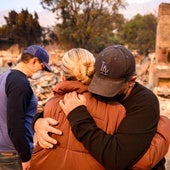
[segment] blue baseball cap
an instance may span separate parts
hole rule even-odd
[[[38,45],[30,45],[32,46],[28,46],[23,52],[25,54],[29,54],[36,57],[42,62],[43,62],[45,66],[45,70],[51,72],[52,70],[48,63],[49,63],[49,56],[46,50],[40,46]]]

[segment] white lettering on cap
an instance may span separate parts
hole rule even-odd
[[[109,69],[108,71],[107,66],[105,62],[106,61],[102,61],[102,64],[100,69],[100,73],[104,75],[108,75]]]

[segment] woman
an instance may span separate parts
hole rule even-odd
[[[31,170],[45,170],[47,169],[52,170],[56,169],[63,170],[68,170],[72,169],[77,170],[102,170],[104,169],[88,152],[81,143],[76,140],[70,129],[69,121],[68,122],[64,113],[59,105],[59,102],[64,96],[67,92],[75,91],[86,96],[88,108],[95,120],[99,127],[103,129],[108,133],[114,133],[118,125],[125,115],[125,110],[123,106],[118,103],[110,102],[97,96],[93,97],[91,93],[88,92],[88,86],[94,73],[94,65],[95,59],[93,55],[88,51],[84,49],[79,48],[75,49],[71,49],[70,51],[66,52],[62,59],[62,81],[55,86],[54,90],[54,96],[46,104],[44,110],[44,117],[50,117],[54,118],[60,122],[57,128],[60,128],[63,132],[63,136],[51,135],[57,139],[58,143],[56,147],[52,149],[43,149],[38,145],[36,146],[32,156],[31,166]],[[101,114],[95,114],[97,109]],[[114,109],[114,114],[112,113]]]

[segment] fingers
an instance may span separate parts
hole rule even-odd
[[[46,118],[46,119],[50,125],[57,125],[58,123],[59,122],[52,118],[47,117],[49,118]]]
[[[49,133],[53,133],[57,135],[62,135],[62,132],[58,129],[54,128],[53,125],[57,125],[58,123],[59,122],[54,119],[50,118],[39,118],[35,123],[35,131],[36,139],[40,146],[44,148],[53,148],[53,145],[57,144],[57,141],[50,136],[49,137]]]
[[[30,168],[30,161],[26,161],[28,162],[22,162],[22,169],[25,170],[29,170]]]
[[[76,92],[74,90],[73,92],[67,93],[64,95],[64,99],[63,100],[65,104],[71,102],[69,101],[79,100]]]
[[[46,131],[52,133],[59,135],[62,135],[62,131],[60,131],[60,130],[53,127],[53,126],[58,124],[58,121],[54,120],[56,119],[48,118],[43,118],[45,119],[49,122],[48,123],[46,127]]]
[[[79,94],[78,97],[80,101],[81,101],[83,105],[86,105],[86,99],[84,95]]]
[[[64,108],[64,101],[62,100],[60,100],[59,103],[60,106],[65,113]]]
[[[59,104],[66,116],[69,114],[69,109],[68,111],[67,104],[66,106],[63,100],[61,100],[60,99]]]
[[[86,105],[86,100],[84,96],[79,94],[79,95],[75,92],[71,92],[66,94],[65,95],[63,100],[60,100],[59,104],[64,112],[66,116],[74,109],[79,106],[82,105]]]
[[[38,142],[41,147],[43,148],[50,149],[48,148],[53,148],[55,144],[56,146],[57,142],[57,141],[48,135],[45,136],[45,134],[43,138],[39,138]]]
[[[48,131],[44,130],[40,130],[40,131],[41,132],[37,133],[36,134],[37,141],[41,147],[46,148],[53,148],[53,146],[57,144],[57,141],[50,136],[49,135]]]
[[[65,105],[69,105],[71,103],[80,103],[80,100],[85,97],[81,97],[84,96],[79,94],[79,96],[75,91],[73,92],[67,93],[64,95],[63,104]]]
[[[57,135],[62,135],[62,131],[51,126],[47,126],[46,131],[50,133],[53,133]]]

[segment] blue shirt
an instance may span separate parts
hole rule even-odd
[[[1,98],[0,103],[0,152],[17,152],[20,156],[23,162],[30,160],[33,147],[33,134],[34,134],[31,124],[32,126],[32,120],[35,115],[37,111],[37,100],[33,92],[29,82],[25,74],[17,70],[10,70],[0,76],[0,94]]]

